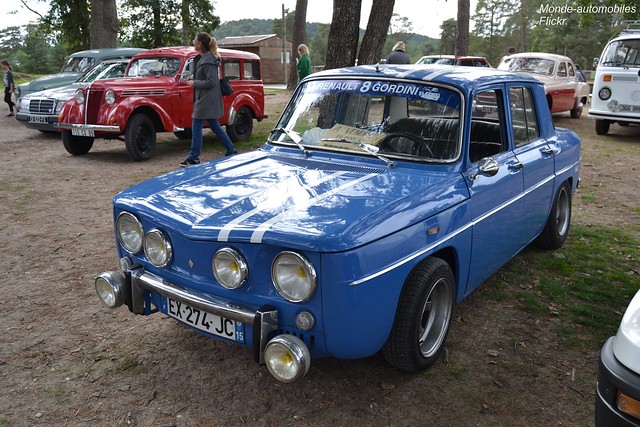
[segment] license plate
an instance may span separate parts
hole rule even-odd
[[[244,324],[238,321],[234,321],[190,306],[183,302],[168,298],[168,314],[172,317],[192,327],[233,341],[244,342]]]
[[[95,137],[95,134],[93,129],[73,128],[71,130],[71,134],[75,136],[94,137]]]
[[[47,117],[45,116],[29,116],[28,121],[30,123],[47,123]]]

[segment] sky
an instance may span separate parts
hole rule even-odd
[[[436,38],[440,37],[440,26],[443,21],[451,18],[455,19],[457,14],[457,0],[395,0],[394,12],[402,17],[406,17],[413,23],[413,32]],[[213,0],[215,14],[220,17],[222,22],[251,18],[266,19],[282,18],[282,5],[291,11],[295,10],[296,0],[246,0],[242,3],[235,0]],[[0,15],[0,29],[14,25],[23,25],[37,19],[37,15],[25,8],[20,0],[3,0],[3,6],[4,14]],[[308,0],[307,22],[331,23],[333,0]],[[362,0],[361,19],[360,27],[365,29],[371,8],[372,0]],[[47,1],[29,0],[23,0],[27,5],[43,14],[48,10]],[[471,0],[471,14],[473,14],[477,0]]]

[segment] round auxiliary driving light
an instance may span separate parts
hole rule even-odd
[[[116,308],[123,304],[122,292],[123,276],[118,272],[103,272],[95,278],[95,289],[100,300],[109,308]]]
[[[289,383],[293,382],[303,377],[309,370],[311,358],[309,350],[303,341],[293,335],[283,334],[272,339],[266,346],[264,355],[266,364],[269,371],[276,379],[282,382]]]

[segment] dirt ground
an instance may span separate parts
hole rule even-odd
[[[219,426],[226,425],[293,426],[343,425],[398,426],[587,426],[593,424],[594,387],[599,348],[581,352],[559,346],[552,316],[534,317],[506,303],[483,297],[483,287],[457,307],[445,355],[429,371],[418,375],[405,374],[388,366],[380,356],[359,360],[316,359],[303,381],[290,385],[277,383],[264,368],[254,363],[249,350],[203,337],[161,315],[135,317],[125,308],[109,310],[100,305],[93,288],[93,278],[99,272],[117,267],[110,202],[118,191],[147,178],[175,169],[187,152],[187,144],[168,135],[153,159],[139,164],[129,160],[122,142],[97,140],[90,154],[75,158],[65,152],[59,137],[44,135],[9,118],[0,117],[0,155],[2,159],[0,206],[0,425],[15,426]],[[576,121],[563,114],[555,118],[557,125],[575,129],[583,138],[582,188],[578,191],[595,196],[587,204],[580,195],[574,198],[574,223],[620,226],[638,222],[640,160],[640,127],[612,127],[617,139],[596,137],[593,122],[586,113]],[[274,123],[278,112],[268,111]]]

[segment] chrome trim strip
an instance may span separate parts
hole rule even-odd
[[[350,286],[356,286],[368,281],[376,278],[421,256],[463,232],[507,207],[549,182],[555,179],[556,176],[570,170],[580,163],[577,161],[545,179],[516,197],[507,201],[501,205],[488,212],[460,228],[447,235],[421,250],[377,272],[357,280],[351,281]]]
[[[74,128],[81,129],[91,129],[95,131],[102,132],[117,133],[121,132],[119,126],[97,125],[80,124],[64,123],[59,123],[57,127],[64,129],[70,129]]]

